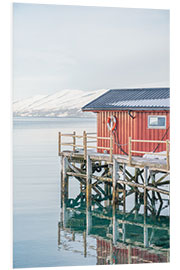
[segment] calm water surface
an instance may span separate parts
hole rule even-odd
[[[112,213],[112,209],[107,209],[106,216],[108,217],[104,219],[90,219],[93,230],[91,234],[85,236],[87,216],[86,210],[82,200],[79,210],[71,211],[70,210],[60,213],[60,160],[57,153],[58,145],[58,131],[62,131],[65,133],[71,133],[75,129],[78,134],[82,134],[84,129],[89,132],[96,132],[96,119],[60,118],[62,119],[50,118],[15,118],[13,136],[14,141],[13,146],[13,216],[13,262],[14,268],[41,267],[80,265],[91,265],[109,263],[119,263],[118,258],[119,251],[113,249],[109,242],[101,242],[105,240],[114,228],[111,225],[111,216],[116,220],[116,215]],[[160,246],[168,247],[169,239],[167,231],[160,233],[156,231],[154,233],[150,230],[152,246],[158,242]],[[70,196],[73,197],[77,195],[79,191],[79,187],[76,181],[71,181],[70,190]],[[136,229],[139,235],[138,240],[134,234],[134,241],[139,241],[143,243],[143,229]],[[156,226],[161,226],[168,227],[168,220],[164,219]],[[129,232],[134,233],[134,229],[129,227]],[[144,222],[141,216],[139,216],[139,222]],[[120,227],[120,235],[124,229]],[[163,257],[156,260],[163,261]],[[167,208],[164,210],[167,215]],[[128,219],[132,219],[131,215]],[[105,245],[107,247],[102,249]]]

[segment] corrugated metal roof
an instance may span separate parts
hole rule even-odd
[[[82,108],[83,111],[96,110],[103,110],[126,109],[169,109],[170,107],[170,88],[136,88],[134,89],[113,89],[108,91],[96,99],[86,105]]]

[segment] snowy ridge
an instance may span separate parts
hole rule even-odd
[[[22,116],[57,117],[66,117],[70,116],[77,117],[81,116],[84,117],[93,116],[94,114],[90,112],[88,113],[81,112],[81,108],[85,105],[101,95],[108,90],[103,89],[95,91],[71,90],[65,89],[54,94],[48,95],[39,95],[21,100],[13,102],[13,112],[14,116]]]

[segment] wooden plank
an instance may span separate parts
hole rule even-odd
[[[166,143],[166,141],[152,140],[135,140],[133,139],[130,141],[135,142],[141,142],[154,143]]]
[[[167,154],[159,153],[147,152],[143,151],[131,150],[131,153],[140,153],[152,155],[167,156],[165,155]]]
[[[142,184],[132,182],[120,180],[118,180],[118,183],[125,184],[130,186],[137,187],[144,189],[144,185]],[[154,187],[150,186],[146,186],[147,191],[148,190],[152,190],[156,192],[163,193],[161,194],[169,195],[169,191],[168,191]]]
[[[67,175],[72,176],[84,178],[86,178],[86,174],[77,173],[73,172],[67,172]]]
[[[94,148],[100,149],[104,149],[111,150],[111,148],[109,147],[103,147],[97,146]]]
[[[74,135],[72,134],[61,134],[61,136],[66,137],[72,137]]]
[[[97,137],[97,139],[101,139],[104,140],[102,139],[106,140],[110,140],[110,137]]]

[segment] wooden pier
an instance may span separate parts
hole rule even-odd
[[[86,193],[86,202],[89,207],[91,204],[92,196],[97,198],[97,204],[101,205],[101,201],[108,201],[111,203],[118,205],[122,205],[125,211],[126,205],[126,197],[134,193],[135,195],[135,200],[143,200],[144,205],[144,209],[148,209],[148,200],[152,200],[154,201],[159,200],[161,206],[163,201],[163,197],[167,195],[169,199],[169,187],[170,181],[168,177],[170,173],[169,141],[133,140],[130,136],[128,144],[129,146],[128,155],[113,154],[113,137],[97,137],[95,133],[88,133],[84,130],[83,135],[77,135],[75,131],[71,134],[64,134],[59,132],[58,152],[61,157],[61,201],[68,197],[68,183],[70,177],[75,177],[80,184],[80,190]],[[166,144],[166,153],[148,153],[144,151],[137,151],[133,149],[133,143],[135,142]],[[109,142],[108,146],[97,146],[97,140],[104,140]],[[166,158],[162,159],[154,158],[154,156],[163,156]],[[148,157],[142,157],[138,154],[146,154]],[[150,199],[149,193],[153,194]],[[154,211],[152,208],[147,211]],[[138,156],[134,156],[136,152]],[[149,157],[153,154],[153,158]]]

